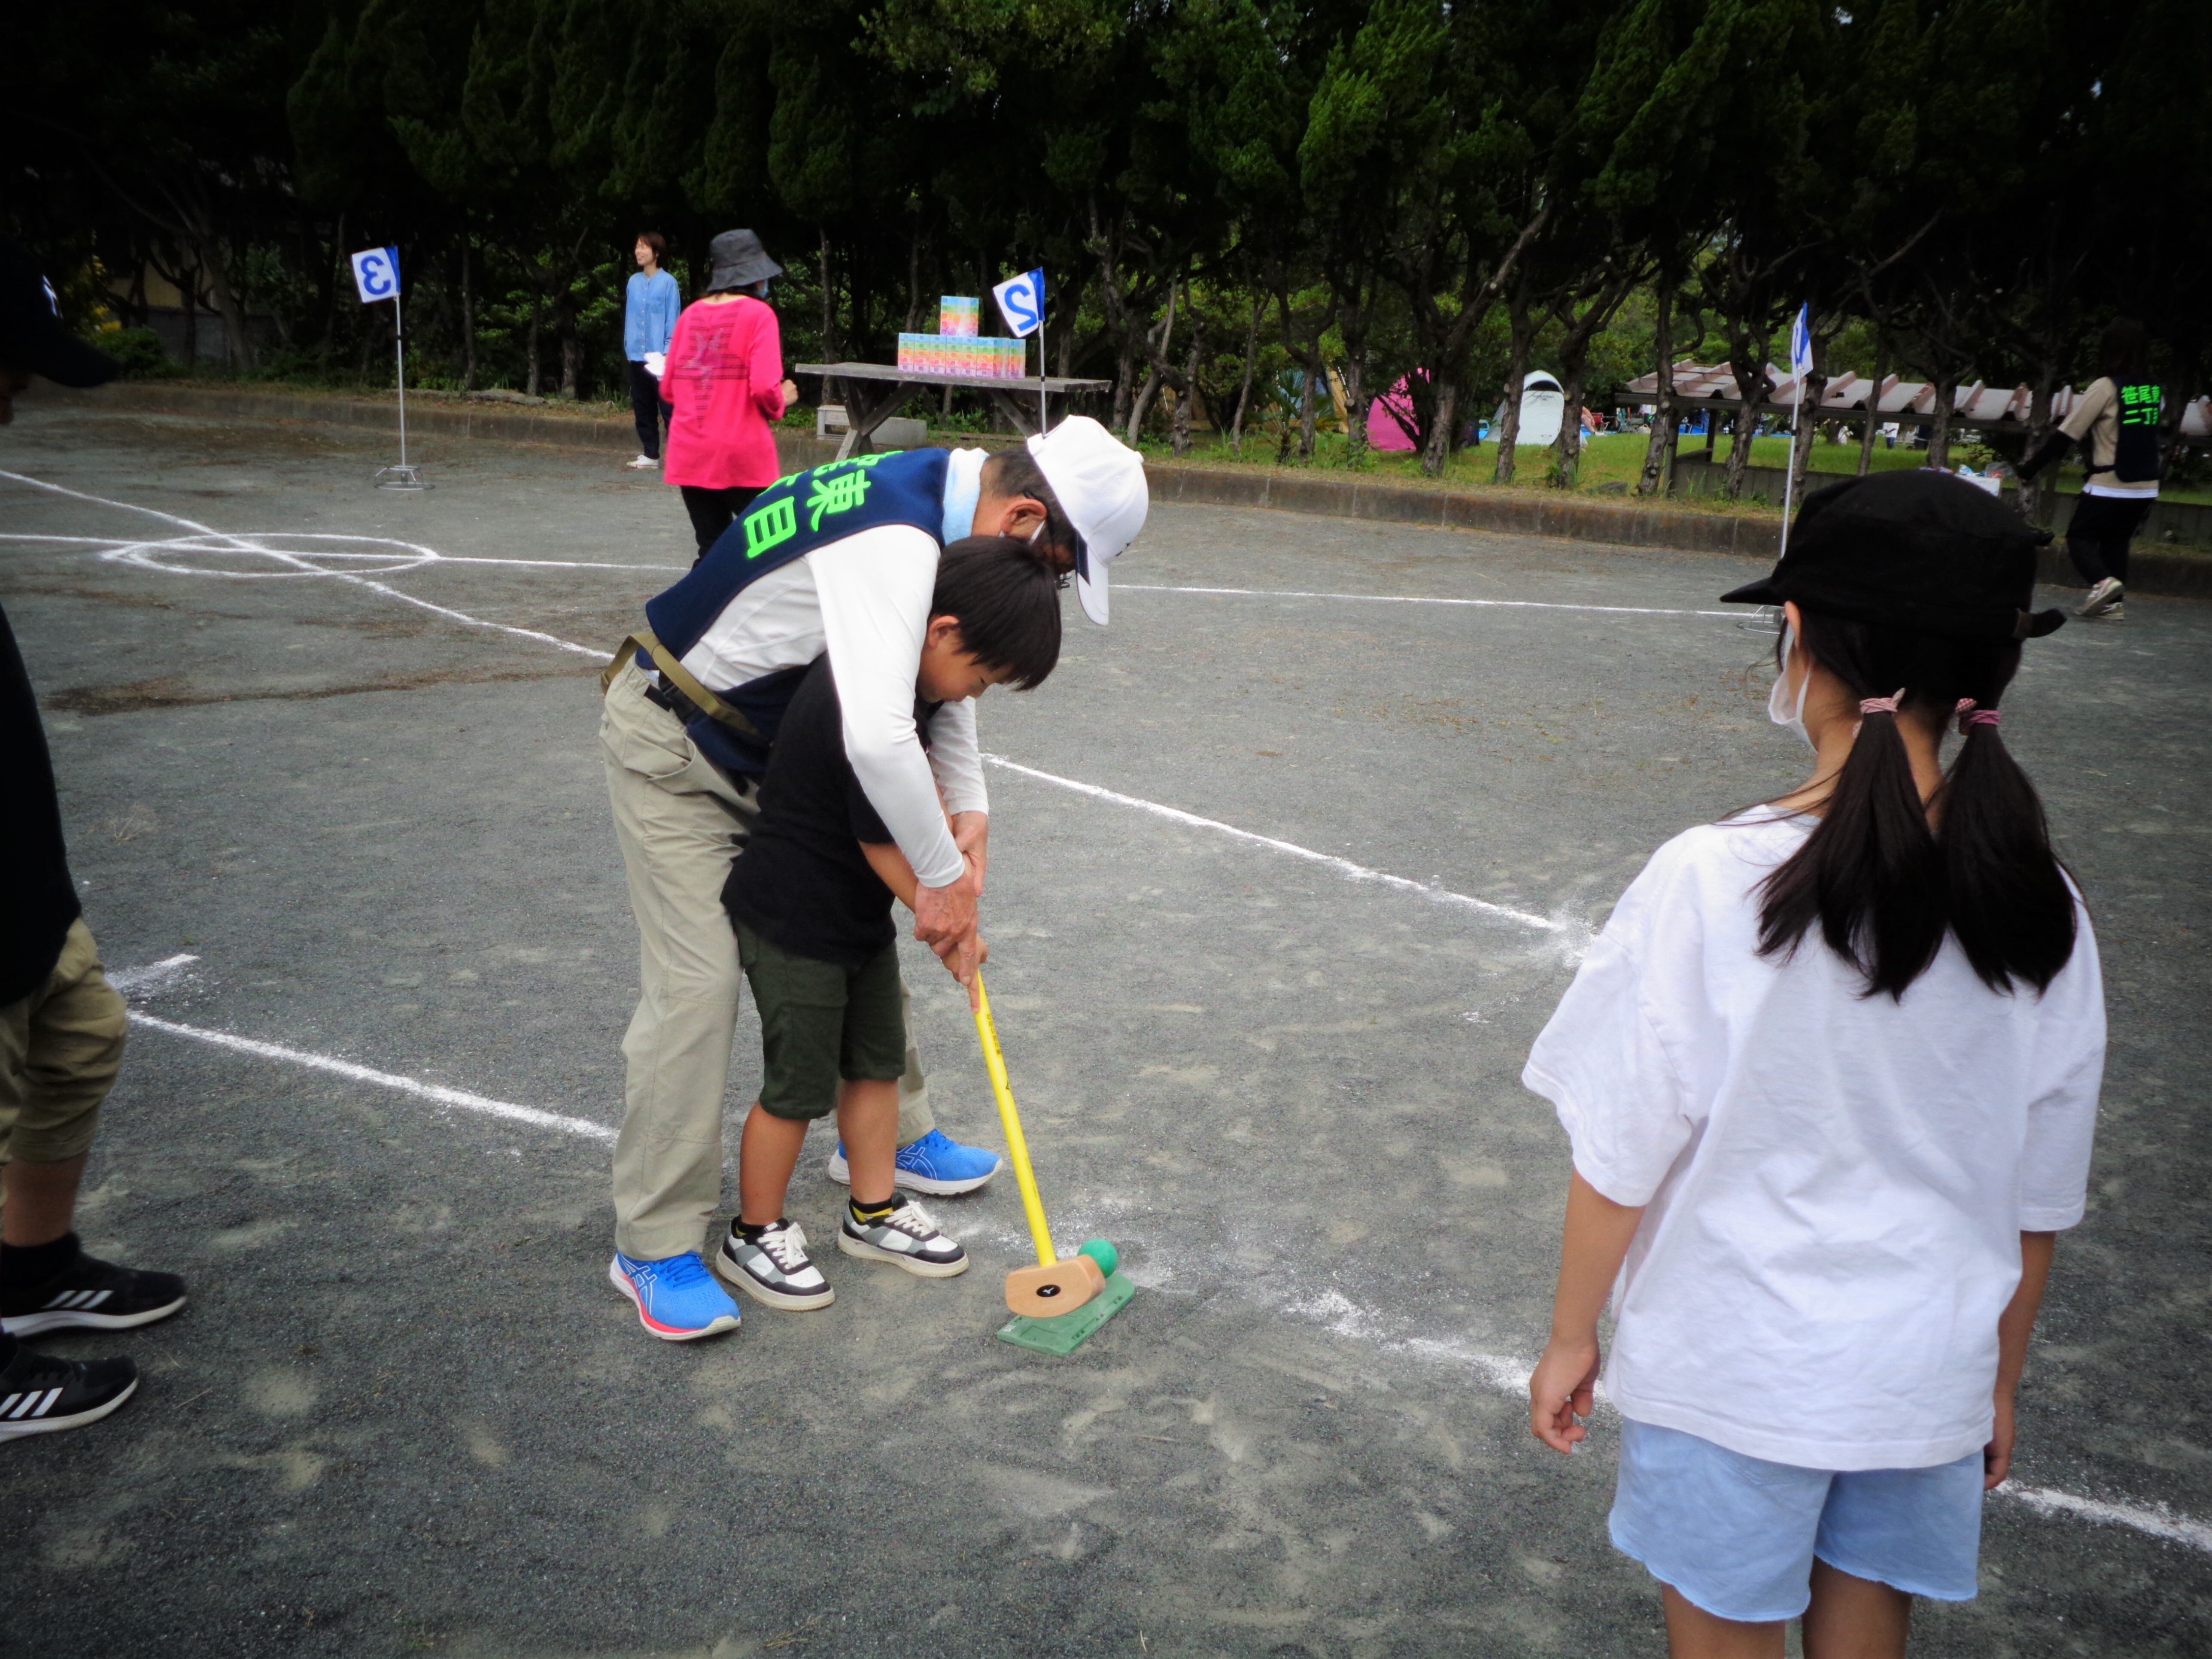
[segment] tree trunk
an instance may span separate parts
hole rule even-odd
[[[1178,458],[1188,454],[1193,408],[1197,394],[1197,378],[1203,350],[1205,326],[1194,313],[1194,325],[1180,385],[1176,387],[1176,401],[1171,424],[1172,452]]]
[[[234,373],[243,373],[252,368],[252,353],[243,304],[233,285],[222,259],[220,248],[211,233],[206,240],[215,257],[204,260],[215,307],[223,328],[227,363]]]
[[[836,345],[834,294],[831,275],[830,247],[825,227],[818,227],[817,278],[821,294],[821,347],[825,362],[842,361]]]
[[[543,295],[533,286],[531,299],[531,312],[526,333],[526,351],[527,368],[526,390],[528,396],[541,396],[542,374],[541,368],[541,316],[543,306]]]
[[[1871,458],[1881,422],[1880,404],[1886,390],[1887,343],[1885,332],[1877,322],[1874,344],[1873,388],[1869,396],[1867,417],[1860,436],[1860,454],[1856,471],[1859,477],[1866,476],[1871,469]]]
[[[1753,444],[1759,416],[1759,407],[1768,400],[1769,386],[1763,352],[1764,332],[1755,334],[1741,322],[1734,331],[1730,360],[1741,403],[1736,415],[1734,438],[1728,459],[1723,495],[1729,500],[1741,499],[1753,453]]]
[[[1555,442],[1551,484],[1558,489],[1571,490],[1576,487],[1585,430],[1583,416],[1582,395],[1587,373],[1587,347],[1567,353],[1561,378],[1564,409],[1560,431]]]
[[[1146,337],[1147,371],[1145,383],[1133,399],[1133,406],[1128,420],[1126,441],[1132,449],[1137,446],[1142,426],[1165,376],[1165,362],[1170,350],[1179,295],[1180,278],[1172,278],[1170,284],[1167,307],[1156,338],[1148,334]]]
[[[1509,307],[1509,355],[1498,439],[1498,454],[1493,469],[1493,483],[1509,483],[1514,481],[1522,398],[1522,383],[1528,374],[1536,325],[1527,306],[1526,283],[1518,284]]]
[[[2039,367],[2037,383],[2033,391],[2023,456],[2033,453],[2048,438],[2054,427],[2051,412],[2057,372],[2056,364],[2047,358]],[[2017,477],[2017,510],[2027,523],[2041,528],[2048,525],[2046,491],[2057,483],[2057,471],[2051,468],[2033,480]]]
[[[1925,466],[1939,469],[1948,467],[1948,454],[1956,399],[1955,370],[1946,366],[1934,389],[1934,410]]]
[[[1310,461],[1315,454],[1316,441],[1317,383],[1322,378],[1320,341],[1321,331],[1317,328],[1311,337],[1302,370],[1298,454],[1302,460]]]
[[[1245,345],[1243,373],[1231,433],[1232,451],[1239,459],[1242,456],[1242,434],[1254,380],[1256,364],[1257,334],[1265,301],[1264,296],[1254,301]]]
[[[1436,392],[1432,427],[1423,452],[1422,470],[1425,477],[1441,477],[1450,453],[1450,441],[1458,417],[1457,403],[1459,386],[1456,374],[1437,374],[1434,379]]]
[[[1672,324],[1673,292],[1671,283],[1662,281],[1657,298],[1655,331],[1655,353],[1657,362],[1655,412],[1648,439],[1646,454],[1636,493],[1642,497],[1664,497],[1670,484],[1676,418],[1673,375],[1674,360]]]
[[[472,240],[465,231],[461,241],[461,320],[464,368],[464,391],[473,392],[478,387],[477,347],[472,280]]]
[[[187,374],[197,374],[198,362],[198,337],[197,293],[198,283],[198,271],[196,265],[187,265],[180,274],[183,279],[179,284],[183,312],[183,349]]]
[[[319,356],[323,363],[327,366],[335,348],[335,326],[339,307],[340,292],[343,283],[343,267],[345,261],[345,214],[342,211],[337,219],[332,239],[332,267],[326,288],[323,339]]]
[[[1825,368],[1827,341],[1815,331],[1811,341],[1814,362],[1804,380],[1793,412],[1791,451],[1789,462],[1789,496],[1796,505],[1803,502],[1818,410],[1828,381]]]
[[[1346,347],[1344,427],[1346,443],[1346,468],[1355,471],[1361,467],[1366,449],[1366,377],[1370,310],[1364,304],[1360,283],[1354,280],[1354,302],[1339,312],[1339,330]]]

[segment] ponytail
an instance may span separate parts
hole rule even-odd
[[[2033,784],[2002,742],[1993,708],[1962,717],[1965,743],[1945,782],[1942,842],[1950,927],[1976,974],[1993,989],[2008,990],[2017,978],[2043,991],[2070,957],[2077,933],[2074,898],[2050,842],[2045,812]]]
[[[1804,612],[1803,649],[1861,699],[1862,723],[1819,820],[1803,846],[1761,884],[1760,954],[1787,958],[1817,922],[1824,944],[1864,976],[1867,994],[1900,996],[1933,963],[1948,933],[1955,935],[1976,974],[1996,991],[2023,979],[2041,991],[2071,955],[2075,932],[2074,902],[2050,842],[2040,799],[1996,734],[1996,702],[2019,665],[2019,644],[1932,635]],[[1942,835],[1931,830],[1898,723],[1899,708],[1968,708],[1966,745],[1942,791]]]

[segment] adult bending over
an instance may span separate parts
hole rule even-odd
[[[1106,565],[1137,536],[1148,507],[1141,460],[1092,420],[1074,416],[1021,448],[872,455],[802,472],[763,490],[685,578],[647,605],[645,625],[611,666],[601,733],[614,815],[641,938],[641,999],[625,1039],[627,1109],[615,1156],[616,1283],[636,1301],[646,1328],[667,1340],[702,1337],[737,1325],[737,1307],[703,1268],[698,1250],[721,1193],[723,1112],[741,978],[738,950],[720,900],[732,861],[757,816],[757,792],[781,716],[810,665],[826,652],[837,683],[845,749],[867,799],[916,876],[915,935],[965,974],[987,860],[988,809],[972,701],[950,704],[935,717],[927,755],[915,729],[915,682],[941,549],[973,533],[1034,542],[1076,577],[1079,599],[1094,622],[1107,620]],[[900,1185],[927,1194],[973,1191],[997,1172],[996,1155],[953,1142],[935,1128],[902,987],[907,1042],[896,1154]],[[830,1173],[849,1179],[841,1152]]]

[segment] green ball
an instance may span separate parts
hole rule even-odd
[[[1102,1238],[1094,1238],[1085,1242],[1079,1248],[1079,1253],[1090,1257],[1097,1263],[1103,1273],[1110,1277],[1118,1268],[1118,1253],[1112,1243]]]

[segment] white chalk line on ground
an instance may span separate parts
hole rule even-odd
[[[1205,829],[1322,866],[1348,880],[1380,884],[1443,905],[1460,908],[1550,933],[1569,935],[1583,925],[1562,917],[1549,918],[1362,866],[1351,860],[1169,806],[1040,770],[987,751],[981,757],[990,764],[1035,780],[1192,827]]]
[[[386,557],[382,555],[302,554],[246,544],[252,538],[219,532],[193,520],[129,503],[112,501],[2,470],[0,477],[81,500],[153,516],[191,531],[192,535],[161,543],[89,544],[113,547],[105,556],[165,574],[235,577],[242,574],[166,565],[153,555],[161,550],[252,553],[289,563],[289,569],[268,574],[325,575],[348,581],[475,627],[493,629],[601,659],[607,653],[543,633],[489,622],[420,599],[363,575],[324,569],[309,562],[313,557]],[[1376,884],[1549,933],[1572,943],[1587,936],[1587,924],[1565,917],[1546,917],[1370,868],[1351,860],[1174,808],[1024,766],[997,755],[984,756],[990,763],[1044,782],[1195,828],[1203,829],[1322,866],[1347,880]],[[306,532],[270,532],[298,539],[374,540],[399,550],[411,561],[393,569],[410,569],[446,560],[432,550],[386,538],[321,537]],[[1517,602],[1449,601],[1480,605]]]
[[[325,535],[315,532],[264,532],[251,535],[219,532],[204,524],[154,508],[97,496],[12,471],[0,471],[0,477],[71,498],[145,515],[183,528],[191,534],[159,542],[118,540],[102,557],[166,573],[236,577],[240,573],[166,566],[157,556],[162,552],[220,552],[257,556],[273,560],[295,575],[313,575],[354,584],[466,626],[532,640],[572,653],[602,659],[609,653],[539,631],[492,622],[413,596],[362,574],[316,566],[312,556],[265,544],[280,535],[293,540],[340,540],[372,543],[400,550],[397,555],[364,556],[402,558],[387,569],[408,569],[442,560],[434,550],[388,538]]]
[[[285,1045],[155,1018],[134,1007],[130,1016],[137,1024],[230,1051],[303,1067],[393,1091],[440,1105],[607,1145],[616,1140],[617,1130],[603,1123],[434,1084]],[[1516,1359],[1480,1351],[1456,1339],[1390,1335],[1372,1315],[1337,1291],[1324,1291],[1304,1301],[1285,1303],[1283,1310],[1317,1321],[1336,1334],[1376,1347],[1458,1368],[1508,1396],[1524,1397],[1531,1367]],[[2212,1554],[2212,1526],[2159,1504],[2148,1506],[2109,1501],[2057,1489],[2008,1485],[1996,1489],[1997,1495],[2015,1499],[2042,1514],[2124,1527],[2150,1536]],[[198,957],[182,956],[109,975],[111,984],[149,993],[173,986]]]
[[[1744,619],[1750,611],[1730,611],[1480,599],[1368,594],[1136,584],[1115,580],[1112,591],[1285,599],[1486,608],[1519,608],[1650,616],[1680,616]]]

